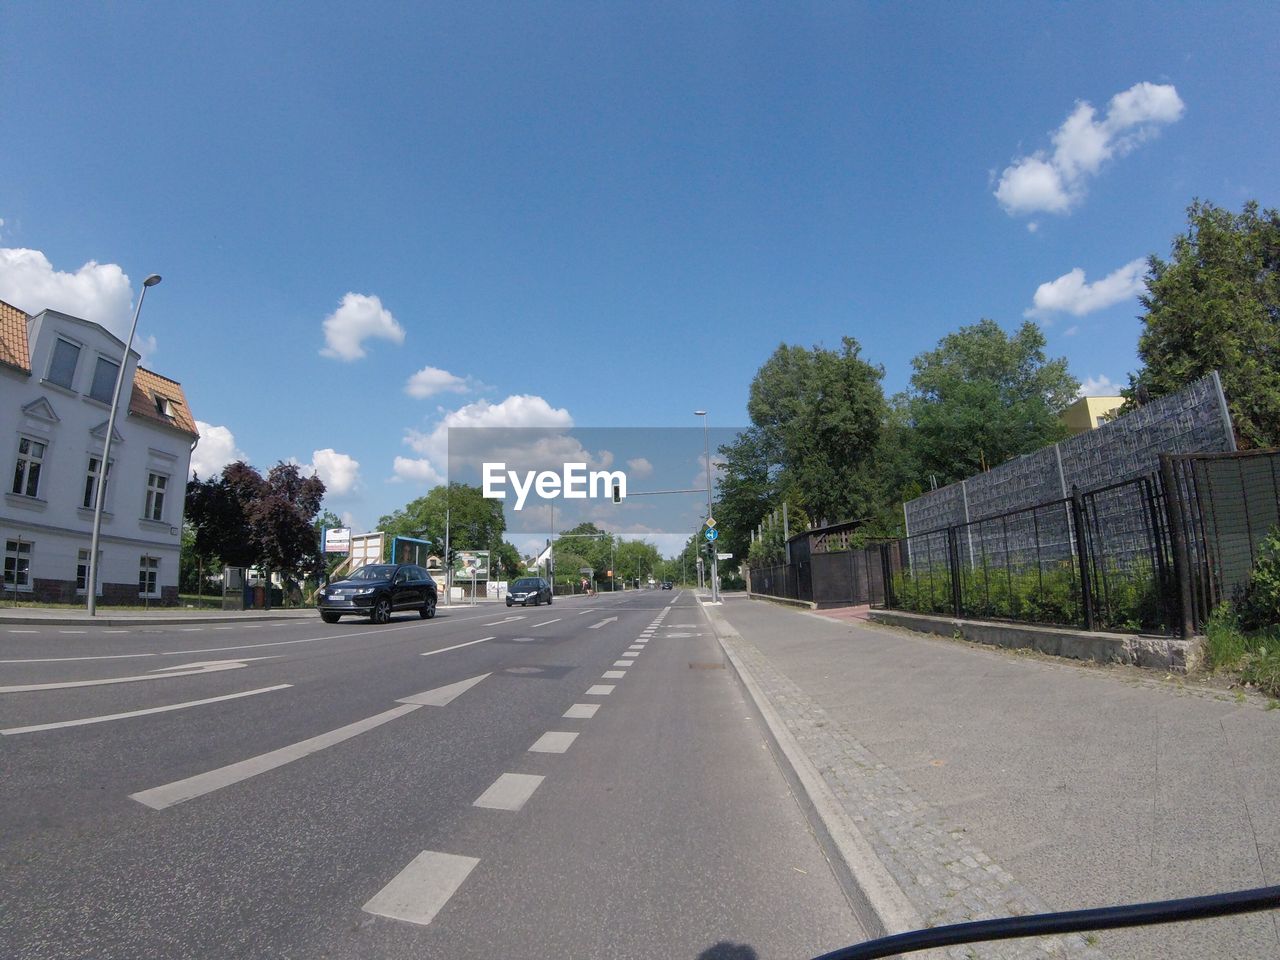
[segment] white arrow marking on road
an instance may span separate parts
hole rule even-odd
[[[166,712],[235,699],[290,688],[292,684],[281,684],[273,686],[198,700],[108,715],[4,729],[0,730],[0,735],[16,735],[112,721]]]
[[[131,799],[158,810],[198,797],[279,767],[354,737],[421,708],[424,704],[447,703],[464,691],[454,689],[464,685],[466,690],[484,678],[479,677],[398,700],[402,705],[333,730],[270,752],[165,785],[131,794]]]
[[[248,664],[247,660],[211,661],[195,664],[179,665],[169,668],[161,668],[143,675],[90,680],[58,682],[8,686],[0,687],[0,693],[12,693],[74,688],[132,682],[159,680],[243,668]],[[248,658],[252,659],[269,659],[267,658]]]
[[[445,706],[490,675],[486,673],[478,676],[398,700],[397,703],[439,706]]]
[[[610,617],[603,620],[590,626],[588,629],[598,629],[611,622],[617,621],[619,617],[613,616],[615,617]]]

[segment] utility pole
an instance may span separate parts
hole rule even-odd
[[[446,517],[444,543],[445,555],[445,605],[451,605],[451,592],[453,565],[450,553],[450,510],[446,498]]]

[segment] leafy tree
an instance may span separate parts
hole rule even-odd
[[[1280,215],[1273,209],[1259,212],[1257,202],[1249,201],[1238,215],[1196,199],[1187,210],[1188,231],[1174,239],[1169,262],[1153,256],[1148,260],[1147,293],[1140,299],[1146,311],[1137,350],[1145,366],[1131,379],[1127,395],[1132,401],[1141,396],[1160,397],[1218,369],[1241,447],[1280,446]]]
[[[258,557],[268,570],[282,571],[289,575],[318,573],[319,538],[312,523],[320,508],[326,486],[318,477],[303,477],[296,464],[280,462],[270,470],[255,499],[250,502],[245,511]]]
[[[446,509],[449,515],[450,547],[455,550],[495,550],[502,542],[506,527],[501,500],[483,498],[482,487],[453,482],[447,486],[439,486],[394,512],[379,519],[378,526],[389,537],[404,536],[427,540],[432,544],[432,551],[442,556],[444,548]]]
[[[777,501],[776,475],[780,467],[771,463],[765,453],[766,442],[759,427],[751,427],[738,435],[734,442],[720,447],[719,452],[724,459],[724,465],[720,473],[715,510],[723,550],[739,557],[745,557],[751,542],[751,534]]]
[[[881,382],[884,370],[861,359],[861,347],[855,339],[844,336],[840,350],[781,345],[758,372],[751,385],[747,412],[758,432],[750,442],[756,449],[739,451],[754,462],[750,473],[742,478],[751,484],[746,493],[766,475],[775,477],[778,490],[794,496],[813,518],[828,522],[867,516],[875,500],[873,460],[886,410]]]
[[[925,480],[931,476],[940,485],[952,482],[1064,438],[1067,432],[1057,417],[1076,397],[1080,383],[1069,373],[1065,358],[1046,359],[1044,335],[1036,325],[1025,321],[1013,335],[1006,334],[993,320],[985,319],[945,336],[935,349],[914,357],[910,396],[906,403],[913,457]]]

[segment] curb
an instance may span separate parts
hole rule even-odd
[[[809,610],[816,610],[817,606],[815,602],[781,597],[776,597],[771,595],[747,592],[747,597],[752,600],[760,600],[787,606],[799,607]]]
[[[12,616],[0,615],[0,625],[46,626],[79,626],[92,625],[112,627],[154,625],[201,624],[229,624],[260,621],[280,621],[305,619],[303,615],[295,613],[271,615],[273,614],[250,615],[234,617],[202,617],[161,615],[157,616],[80,617],[62,616],[52,616],[40,617],[16,615]]]
[[[922,928],[923,920],[820,774],[780,717],[745,665],[725,642],[725,635],[739,636],[728,623],[716,616],[699,602],[740,684],[750,697],[764,721],[775,757],[785,760],[790,772],[788,779],[809,820],[858,919],[870,939]],[[926,951],[922,957],[945,956],[940,952]]]

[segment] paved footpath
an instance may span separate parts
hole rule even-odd
[[[937,925],[987,917],[1190,896],[1280,883],[1280,710],[1164,678],[1052,661],[808,613],[732,595],[722,606],[707,606],[724,648],[768,718],[785,728],[778,741],[785,752],[788,740],[817,782],[815,806],[831,805],[823,821],[848,828],[850,846],[870,855],[850,870],[884,909],[886,927]],[[949,951],[951,957],[1226,958],[1280,956],[1280,918],[1273,913],[1048,940],[1018,941]]]

